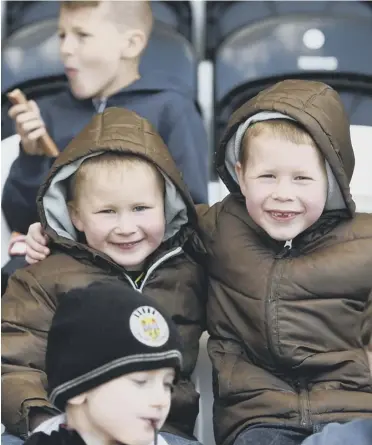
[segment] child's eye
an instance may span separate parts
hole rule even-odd
[[[101,210],[96,213],[107,214],[111,214],[115,213],[114,210],[110,209],[103,209],[105,210]]]
[[[147,382],[147,380],[143,379],[134,379],[133,381],[136,385],[140,386],[144,386]]]
[[[276,177],[272,174],[263,174],[265,175],[260,175],[259,178],[269,178],[271,179]]]
[[[299,181],[306,180],[312,180],[312,178],[305,176],[298,176],[294,178],[296,179],[294,180],[301,180]]]
[[[85,38],[90,36],[89,34],[81,32],[78,32],[78,36],[81,38]]]
[[[149,207],[143,205],[141,206],[137,206],[133,208],[133,211],[138,212],[140,212],[145,210],[149,208]]]

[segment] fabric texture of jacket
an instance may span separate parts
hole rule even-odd
[[[197,230],[197,217],[192,201],[173,160],[162,141],[149,122],[130,111],[117,108],[109,108],[102,114],[96,115],[92,121],[71,143],[55,162],[38,196],[38,205],[41,224],[51,240],[52,254],[46,260],[16,272],[10,279],[8,288],[2,299],[2,420],[9,431],[19,435],[27,433],[29,409],[33,407],[51,407],[46,394],[45,355],[47,336],[60,294],[72,288],[86,286],[94,281],[107,280],[119,280],[135,288],[135,284],[126,270],[115,263],[106,255],[78,241],[78,235],[69,217],[65,196],[68,180],[86,157],[108,152],[122,152],[135,154],[155,164],[164,176],[166,185],[165,200],[166,231],[163,243],[147,260],[145,275],[138,290],[145,293],[164,306],[177,325],[185,345],[184,368],[173,395],[172,409],[164,430],[173,433],[191,437],[198,412],[198,395],[191,380],[198,354],[200,336],[205,326],[205,273],[199,263],[202,250]]]
[[[165,142],[187,186],[195,203],[208,203],[208,162],[209,156],[206,133],[201,116],[196,107],[190,92],[177,81],[163,73],[154,71],[151,75],[145,76],[107,99],[106,103],[98,103],[90,99],[78,101],[68,89],[54,97],[41,99],[38,103],[47,130],[61,152],[63,151],[70,141],[88,124],[95,113],[102,112],[105,107],[124,107],[133,111],[150,121]],[[39,187],[45,180],[53,160],[44,156],[29,156],[21,148],[19,157],[14,161],[3,189],[2,208],[11,231],[27,233],[29,225],[39,220],[35,203]]]
[[[322,83],[291,80],[282,82],[262,92],[234,113],[216,154],[218,173],[231,192],[225,199],[208,210],[200,208],[203,239],[207,250],[210,281],[207,308],[207,324],[210,335],[208,350],[213,365],[214,411],[214,425],[217,444],[230,445],[241,431],[254,424],[279,424],[310,429],[314,423],[343,422],[356,418],[372,418],[372,380],[362,339],[362,324],[365,330],[363,336],[367,339],[372,324],[364,322],[372,313],[365,314],[372,287],[372,215],[356,213],[349,186],[354,167],[354,159],[347,118],[338,96],[331,88]],[[343,198],[342,208],[325,211],[316,223],[292,240],[292,248],[284,248],[284,243],[273,240],[249,217],[241,191],[226,167],[226,147],[241,124],[251,116],[264,111],[278,112],[290,117],[306,128],[329,164]]]

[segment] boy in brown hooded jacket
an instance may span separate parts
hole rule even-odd
[[[198,411],[198,395],[190,378],[198,357],[199,339],[205,325],[205,275],[198,259],[197,217],[192,200],[169,152],[160,137],[147,120],[128,110],[108,107],[102,114],[96,115],[81,133],[75,137],[55,162],[39,193],[37,202],[42,226],[52,243],[52,255],[43,262],[18,271],[10,279],[8,288],[2,299],[2,420],[9,432],[24,437],[43,421],[57,413],[48,399],[46,391],[45,356],[47,336],[58,301],[58,296],[73,288],[87,286],[92,282],[108,279],[114,282],[120,281],[152,298],[164,307],[175,322],[186,346],[184,354],[184,367],[174,391],[171,411],[164,428],[163,436],[169,444],[193,441],[193,430]]]
[[[263,91],[233,114],[218,150],[216,160],[219,174],[231,193],[221,202],[206,211],[202,219],[205,246],[208,251],[210,288],[207,305],[207,322],[210,335],[208,347],[213,366],[214,404],[214,423],[216,442],[220,445],[244,445],[261,443],[296,445],[331,422],[345,422],[358,418],[372,419],[372,380],[362,339],[362,326],[372,286],[372,215],[356,213],[349,186],[354,167],[354,157],[347,117],[338,94],[330,87],[320,82],[287,80]]]

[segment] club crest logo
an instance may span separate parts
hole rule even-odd
[[[163,316],[154,308],[149,306],[141,306],[133,312],[130,318],[130,329],[134,337],[143,344],[154,347],[159,347],[165,344],[169,337],[169,328],[167,323]]]

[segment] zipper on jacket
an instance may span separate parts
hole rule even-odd
[[[274,263],[270,273],[269,282],[270,285],[268,294],[266,297],[265,306],[267,323],[266,324],[266,333],[269,349],[273,358],[276,362],[275,355],[276,357],[274,341],[273,343],[270,327],[270,307],[271,303],[275,300],[274,294],[274,290],[273,279],[274,274],[279,267],[284,267],[284,261],[278,262],[277,259],[283,259],[289,256],[291,252],[292,246],[292,239],[286,241],[284,247],[281,252],[274,257]]]
[[[153,271],[161,264],[169,259],[182,253],[183,251],[182,247],[178,247],[173,250],[167,253],[156,261],[156,262],[152,264],[150,268],[147,271],[145,276],[142,281],[142,282],[140,286],[138,288],[129,275],[125,274],[124,274],[126,278],[134,289],[140,292],[142,292],[147,280]]]
[[[267,320],[266,325],[266,333],[269,349],[274,360],[276,361],[275,357],[276,355],[275,350],[275,346],[272,337],[271,327],[270,306],[275,299],[274,294],[274,289],[273,280],[274,274],[279,267],[283,267],[282,262],[275,261],[270,273],[269,282],[269,291],[266,297],[265,306],[265,312],[266,310],[265,319]]]
[[[292,247],[292,239],[286,241],[283,249],[279,253],[275,255],[275,258],[278,259],[284,258],[288,256],[290,256]]]
[[[307,427],[311,426],[311,422],[309,414],[309,398],[308,391],[305,384],[304,386],[300,380],[295,380],[294,383],[295,388],[298,395],[299,404],[300,412],[300,422],[301,426],[306,427]]]

